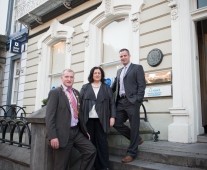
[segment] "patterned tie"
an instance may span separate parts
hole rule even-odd
[[[124,71],[123,76],[124,77],[126,73],[127,67],[124,67]]]
[[[70,88],[71,89],[67,89],[67,90],[69,93],[68,97],[69,95],[69,101],[73,109],[74,113],[74,118],[77,119],[78,119],[78,115],[77,104],[75,97],[74,97],[72,89]]]
[[[121,94],[119,95],[123,95],[122,94],[125,90],[124,83],[123,79],[124,79],[126,73],[127,67],[124,67],[121,74],[120,79],[120,88]]]

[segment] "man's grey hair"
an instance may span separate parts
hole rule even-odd
[[[69,72],[73,73],[73,76],[75,74],[73,70],[71,69],[64,69],[61,74],[61,76],[63,76],[65,72]]]

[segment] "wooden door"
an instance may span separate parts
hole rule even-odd
[[[204,128],[206,134],[207,132],[207,20],[202,20],[197,23],[197,33],[198,41],[199,59],[200,76],[201,92],[201,97],[202,115],[202,124]]]

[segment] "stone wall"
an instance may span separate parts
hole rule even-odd
[[[27,148],[24,148],[16,146],[10,145],[7,143],[0,143],[0,170],[30,170],[30,154],[31,150]]]
[[[7,143],[0,143],[0,170],[52,170],[53,164],[53,152],[51,148],[49,146],[46,138],[45,117],[46,111],[46,107],[43,107],[43,108],[37,111],[28,117],[27,119],[31,124],[31,137],[32,135],[31,149],[15,146],[17,145],[10,145]],[[71,152],[70,166],[70,170],[75,170],[79,169],[80,163],[80,154],[74,147]]]

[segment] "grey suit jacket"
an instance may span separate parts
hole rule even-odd
[[[125,93],[127,98],[130,102],[134,104],[137,101],[141,103],[143,100],[145,92],[146,85],[144,73],[143,67],[140,65],[135,64],[131,63],[127,71],[123,80],[125,89]],[[112,86],[112,91],[115,92],[115,101],[117,101],[117,97],[118,99],[120,84],[119,86],[120,79],[120,75],[123,68],[122,68],[117,71],[117,75],[114,82]]]
[[[47,136],[48,140],[55,139],[53,138],[57,138],[59,139],[60,147],[65,147],[67,144],[69,139],[71,120],[71,112],[69,103],[68,99],[63,90],[60,86],[58,88],[51,90],[49,93],[46,111],[46,122]],[[81,113],[79,113],[79,124],[80,128],[85,136],[87,136],[86,128],[84,124],[82,122]],[[76,97],[78,102],[80,98],[79,92],[77,90],[73,89],[73,91]]]

